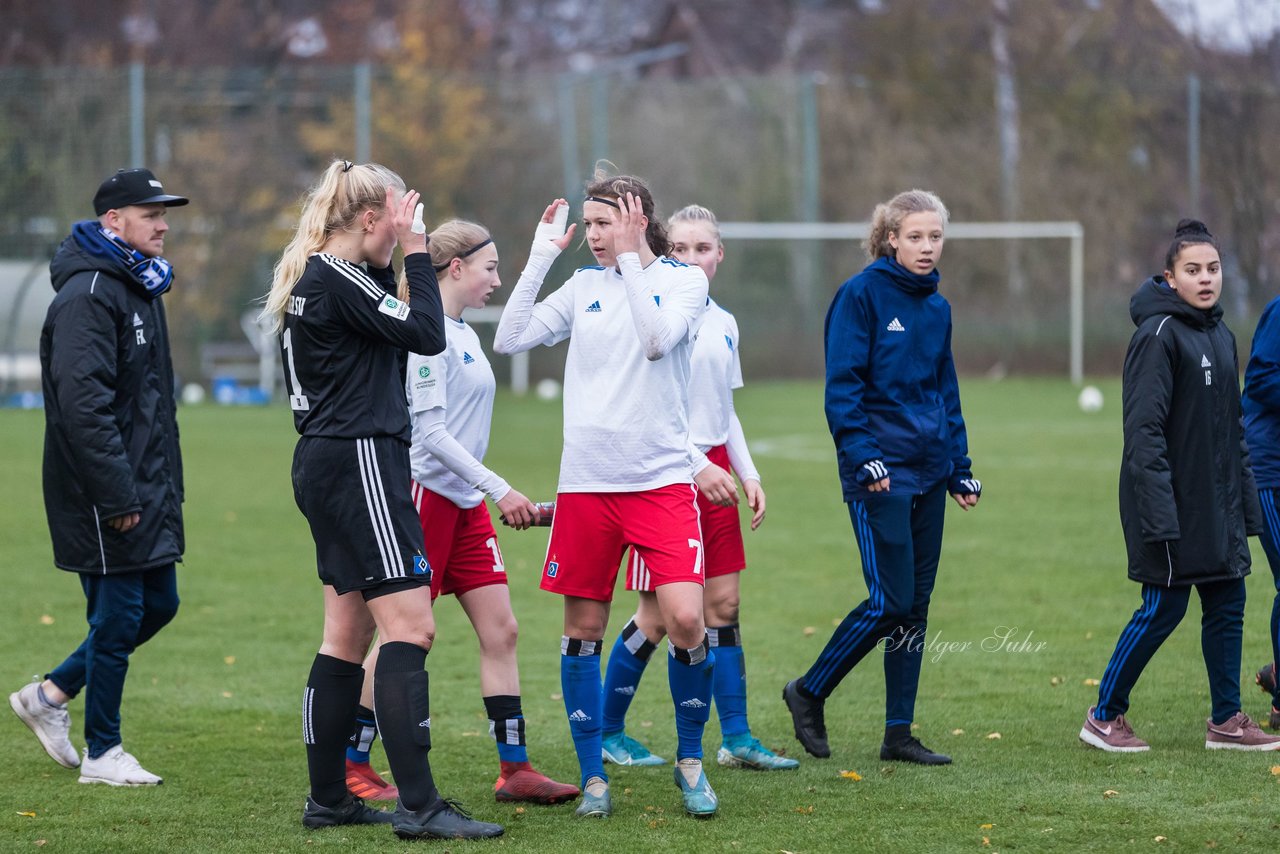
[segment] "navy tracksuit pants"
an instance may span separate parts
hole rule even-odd
[[[848,506],[860,552],[868,597],[845,617],[800,683],[804,691],[825,700],[853,667],[879,643],[885,642],[884,667],[886,690],[886,726],[912,723],[925,642],[928,608],[940,558],[947,492],[945,481],[923,494],[874,494],[865,499],[849,502]]]
[[[1270,627],[1271,626],[1272,662],[1280,661],[1280,543],[1280,489],[1270,488],[1259,488],[1259,494],[1265,524],[1263,532],[1260,538],[1272,572],[1277,592],[1273,602]],[[1280,683],[1273,691],[1272,707],[1280,710]]]
[[[120,742],[120,706],[130,656],[136,648],[151,638],[175,616],[179,605],[175,566],[171,564],[159,569],[104,575],[81,574],[80,578],[87,600],[88,635],[81,645],[47,676],[59,689],[73,697],[87,686],[84,714],[88,755],[95,759]]]
[[[1101,681],[1095,719],[1110,720],[1128,710],[1130,693],[1148,662],[1185,615],[1193,586],[1165,587],[1143,583],[1142,603],[1123,630]],[[1214,723],[1223,723],[1240,710],[1240,674],[1245,595],[1245,582],[1244,578],[1195,584],[1202,605],[1201,636],[1202,652],[1208,673]]]

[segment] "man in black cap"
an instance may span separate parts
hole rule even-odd
[[[78,221],[51,261],[51,282],[56,292],[43,325],[40,348],[46,427],[43,468],[44,496],[56,567],[78,573],[88,604],[89,631],[86,640],[42,681],[35,681],[9,696],[12,709],[34,732],[49,755],[66,768],[81,768],[79,782],[124,786],[155,785],[163,781],[121,748],[120,705],[130,654],[172,619],[178,608],[175,566],[184,552],[182,475],[167,324],[160,296],[172,285],[173,268],[163,256],[167,208],[188,204],[188,199],[168,193],[149,169],[121,170],[102,183],[93,199],[97,220]],[[70,719],[65,704],[85,689],[85,747],[83,764],[69,739]]]

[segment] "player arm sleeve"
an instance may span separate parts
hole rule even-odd
[[[693,441],[688,441],[687,446],[691,464],[692,472],[695,477],[711,464],[705,453],[700,450]]]
[[[1165,431],[1173,389],[1173,354],[1159,337],[1149,331],[1140,330],[1134,337],[1124,363],[1122,400],[1124,448],[1123,463],[1134,484],[1142,534],[1146,542],[1160,542],[1180,539],[1180,533]]]
[[[741,481],[754,480],[759,483],[761,479],[752,459],[741,423],[730,401],[730,417],[729,430],[726,447],[731,466]]]
[[[852,289],[845,285],[837,294],[828,312],[825,324],[825,343],[826,373],[824,405],[829,428],[835,442],[842,479],[853,483],[857,470],[866,462],[883,459],[875,436],[870,431],[864,405],[870,366],[870,331],[865,309],[860,303]]]
[[[137,491],[133,471],[114,412],[117,377],[117,323],[111,308],[86,293],[71,300],[63,306],[56,319],[56,336],[50,350],[48,370],[55,393],[57,410],[65,432],[79,483],[103,520],[140,511],[142,507]]]
[[[944,352],[939,368],[939,384],[944,400],[950,444],[949,455],[952,462],[952,478],[964,478],[972,476],[972,463],[968,454],[967,431],[962,411],[957,378],[951,346],[952,340],[952,325],[948,322]]]
[[[537,295],[559,251],[542,249],[536,240],[527,263],[505,304],[495,332],[494,349],[498,354],[508,355],[529,350],[543,344],[552,345],[567,337],[570,327],[571,312],[567,310],[572,301],[567,283],[541,303],[537,303]]]
[[[330,292],[339,296],[335,302],[345,321],[366,337],[412,352],[427,355],[439,354],[444,348],[446,343],[442,304],[438,284],[429,253],[414,253],[405,257],[405,268],[410,294],[409,302],[402,302],[369,278],[357,279],[342,271],[330,269],[326,274],[326,283],[331,285]]]
[[[1240,444],[1242,504],[1247,535],[1254,536],[1264,534],[1265,526],[1256,481],[1252,467],[1250,451],[1245,436],[1243,413],[1238,417],[1238,428],[1240,432]],[[1236,377],[1239,377],[1238,355],[1234,364]],[[1236,353],[1236,343],[1232,335],[1232,352]]]
[[[633,320],[646,358],[651,361],[662,358],[694,329],[698,318],[706,305],[708,286],[705,276],[699,268],[688,267],[690,275],[682,287],[672,289],[661,304],[657,299],[649,283],[649,273],[642,267],[638,253],[626,252],[617,257],[618,268],[623,277]],[[667,262],[660,258],[651,264],[651,268]]]
[[[495,501],[501,500],[511,490],[507,482],[477,460],[448,432],[445,426],[445,409],[437,407],[421,412],[415,412],[413,417],[412,440],[413,446],[423,448],[452,472],[471,486],[484,492]]]
[[[1268,410],[1280,410],[1280,309],[1269,305],[1263,314],[1253,338],[1251,355],[1245,371],[1245,389],[1250,399]]]

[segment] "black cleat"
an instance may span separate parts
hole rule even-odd
[[[800,692],[797,684],[799,680],[792,680],[784,686],[782,697],[792,716],[795,736],[809,754],[819,758],[828,758],[830,754],[824,716],[824,699],[810,699]]]
[[[1274,694],[1276,683],[1276,668],[1274,663],[1268,663],[1258,670],[1255,677],[1256,684],[1265,692],[1269,694]]]
[[[302,823],[305,828],[314,829],[344,825],[384,824],[392,822],[392,813],[367,807],[360,798],[348,795],[346,799],[336,807],[325,807],[318,804],[308,796],[305,804]]]
[[[901,761],[924,765],[943,765],[950,764],[952,760],[949,756],[931,751],[926,747],[915,737],[910,736],[893,744],[882,743],[879,758],[883,761]]]
[[[434,838],[441,839],[469,839],[498,837],[503,834],[504,829],[501,825],[474,820],[458,801],[442,798],[433,804],[416,811],[407,810],[400,801],[391,820],[395,834],[404,839]]]

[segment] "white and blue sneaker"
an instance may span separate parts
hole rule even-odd
[[[749,733],[727,736],[717,754],[717,764],[726,767],[734,767],[758,770],[792,770],[798,768],[799,764],[798,760],[777,755]]]
[[[714,816],[718,808],[718,799],[711,787],[702,769],[701,759],[686,758],[679,760],[673,770],[675,782],[681,791],[685,810],[692,816],[702,818]],[[689,784],[687,777],[694,776],[696,782]]]
[[[602,737],[602,757],[605,762],[627,766],[652,766],[666,764],[666,759],[653,754],[641,743],[625,734],[625,730],[614,733],[605,733]]]
[[[582,787],[582,795],[580,804],[575,811],[575,815],[580,817],[607,818],[612,814],[612,807],[610,791],[608,782],[599,777],[593,776],[586,781]]]

